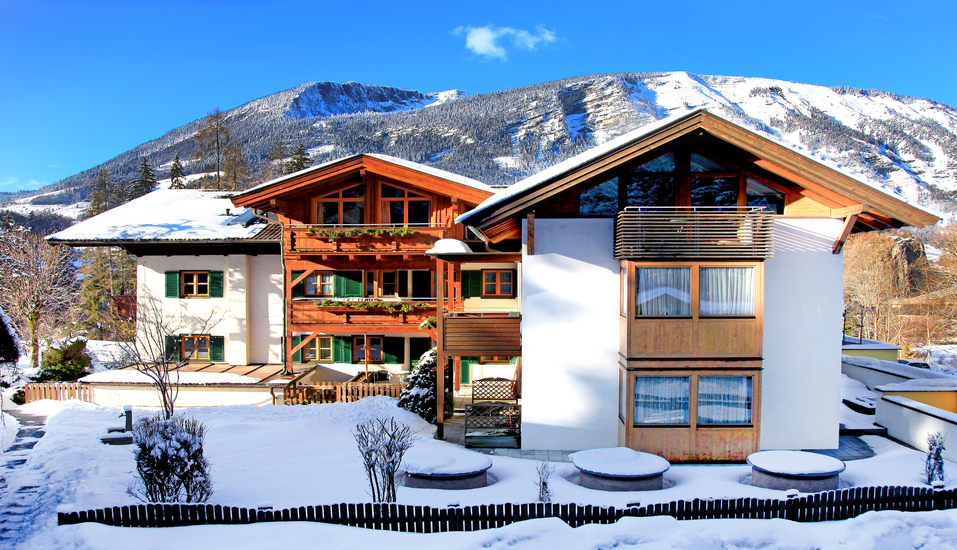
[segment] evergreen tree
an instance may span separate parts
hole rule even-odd
[[[139,169],[139,177],[133,181],[130,189],[129,198],[131,200],[138,198],[147,194],[153,190],[156,186],[156,179],[151,165],[146,157],[142,157]]]
[[[398,406],[417,414],[431,424],[435,424],[437,419],[436,410],[437,382],[436,384],[437,349],[433,348],[423,354],[407,379],[407,386],[400,394]],[[445,384],[444,419],[450,418],[453,413],[453,404],[452,385],[447,373]]]
[[[174,158],[169,174],[171,182],[170,189],[181,189],[186,187],[185,182],[185,171],[177,153]]]
[[[296,172],[304,169],[308,167],[312,164],[312,160],[302,143],[299,143],[293,153],[292,159],[288,166],[288,173]]]
[[[267,171],[268,177],[270,179],[276,178],[286,174],[287,172],[286,154],[287,146],[286,142],[280,138],[275,141],[269,150],[269,167]]]
[[[131,319],[123,317],[116,306],[117,297],[135,296],[136,282],[136,265],[135,258],[120,248],[112,247],[89,247],[82,252],[79,271],[82,275],[82,281],[78,296],[79,327],[85,330],[93,339],[108,340],[125,340],[131,335],[133,323]]]
[[[105,168],[101,168],[97,174],[96,180],[90,184],[89,204],[85,211],[85,217],[88,218],[92,217],[107,210],[108,196],[110,189],[110,174]]]
[[[222,175],[223,165],[226,148],[230,141],[229,131],[226,126],[224,115],[217,106],[206,114],[194,138],[198,147],[197,160],[203,162],[207,168],[211,168],[215,170],[214,182],[217,189],[222,187]]]

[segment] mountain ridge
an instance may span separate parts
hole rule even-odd
[[[957,109],[933,100],[881,91],[838,86],[830,87],[765,78],[706,75],[677,71],[649,73],[615,73],[588,75],[474,95],[460,91],[422,92],[382,85],[320,81],[306,83],[250,101],[224,112],[230,131],[254,166],[264,167],[270,145],[277,139],[306,146],[316,163],[360,152],[384,153],[461,174],[494,185],[511,184],[571,156],[655,120],[692,109],[705,108],[827,164],[847,174],[942,216],[954,213],[957,188]],[[111,171],[117,179],[133,179],[141,156],[147,156],[164,178],[174,154],[185,160],[195,157],[194,134],[202,119],[175,128],[107,161],[35,192],[48,202],[63,194],[64,204],[75,203],[101,166]],[[187,174],[204,171],[191,159],[186,166]]]

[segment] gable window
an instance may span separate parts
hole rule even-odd
[[[317,219],[319,223],[330,225],[360,225],[365,223],[365,185],[360,185],[323,197],[317,201]]]
[[[305,294],[308,296],[334,296],[334,288],[335,272],[320,272],[308,275],[305,280]]]
[[[431,201],[428,197],[411,191],[383,183],[380,188],[380,223],[395,225],[426,224],[430,222]]]
[[[484,270],[482,273],[482,279],[483,283],[482,292],[482,297],[512,297],[514,294],[514,273],[510,270]]]
[[[383,362],[383,337],[379,336],[368,336],[368,349],[365,348],[366,337],[362,336],[355,336],[353,342],[354,362],[365,362],[367,352],[369,362]]]
[[[165,298],[223,298],[223,271],[204,271],[192,270],[190,271],[165,271]]]
[[[333,358],[333,336],[318,336],[306,344],[302,349],[302,357],[305,362],[332,362]]]

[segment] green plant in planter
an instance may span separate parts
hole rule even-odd
[[[331,242],[335,242],[342,237],[373,236],[380,236],[387,235],[393,237],[401,237],[416,234],[419,232],[409,228],[364,228],[342,229],[323,229],[312,227],[307,231],[311,235],[324,238]]]
[[[332,300],[325,300],[314,303],[318,307],[346,307],[362,311],[370,309],[384,309],[394,313],[399,311],[407,313],[412,311],[417,307],[426,307],[430,304],[421,302],[416,303],[410,302],[374,301],[368,301],[356,302]]]

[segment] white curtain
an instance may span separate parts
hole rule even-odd
[[[690,377],[646,377],[638,376],[635,382],[635,424],[689,424]]]
[[[728,376],[712,377],[700,376],[698,380],[698,424],[750,424],[752,407],[752,379],[748,377],[732,377]]]
[[[637,268],[637,316],[690,316],[690,288],[691,270],[687,267],[676,267],[672,268]]]
[[[700,315],[704,316],[741,315],[754,315],[754,267],[702,267],[700,271]]]

